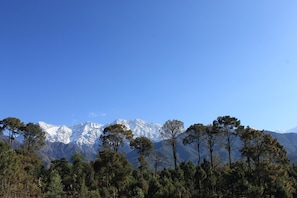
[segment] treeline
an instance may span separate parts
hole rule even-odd
[[[184,130],[183,121],[175,120],[167,120],[160,129],[160,134],[171,148],[174,168],[158,168],[162,160],[162,154],[154,152],[153,143],[146,137],[133,137],[133,132],[120,124],[116,124],[106,127],[100,137],[101,142],[97,158],[92,161],[88,161],[80,154],[73,155],[70,162],[65,158],[58,159],[52,161],[49,168],[44,167],[42,160],[34,153],[45,144],[45,134],[38,125],[31,123],[25,124],[17,118],[6,118],[0,121],[1,133],[9,134],[7,138],[0,141],[0,197],[124,197],[146,198],[161,197],[169,198],[192,197],[297,197],[297,167],[291,164],[283,147],[276,139],[262,131],[243,126],[237,118],[226,116],[222,116],[213,121],[211,125],[195,124]],[[183,144],[196,147],[198,160],[195,164],[191,161],[178,163],[177,156],[178,137],[183,134]],[[129,163],[121,149],[127,142],[138,154],[138,166],[134,167]],[[228,159],[226,164],[217,163],[217,153],[216,149],[218,145],[222,146],[226,149]],[[241,160],[233,161],[232,155],[234,139],[240,139],[242,147],[238,149],[241,155]],[[201,158],[200,151],[203,146],[208,152],[208,158]],[[22,140],[20,145],[14,146],[16,136]],[[153,167],[147,162],[148,157],[154,158]]]

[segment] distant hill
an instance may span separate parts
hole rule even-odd
[[[166,140],[161,139],[159,131],[161,125],[156,123],[148,122],[139,119],[129,120],[120,119],[108,124],[100,124],[88,122],[81,124],[77,124],[69,127],[64,125],[60,126],[51,125],[44,122],[39,122],[39,124],[46,133],[47,140],[46,144],[38,153],[46,165],[49,165],[52,160],[59,159],[64,157],[70,161],[71,156],[76,153],[80,153],[89,160],[94,160],[97,156],[100,143],[100,139],[99,138],[106,126],[117,123],[125,125],[134,132],[134,137],[145,136],[152,140],[154,144],[154,151],[148,160],[152,168],[153,167],[157,154],[160,161],[160,167],[173,167],[172,153],[171,146],[167,145]],[[265,132],[278,139],[279,143],[284,146],[292,163],[297,163],[297,133],[279,133],[268,131]],[[178,162],[187,161],[191,161],[197,164],[197,148],[193,145],[183,145],[182,141],[186,134],[182,133],[178,138],[177,155]],[[227,162],[227,152],[219,143],[216,147],[215,159],[216,163],[223,163]],[[134,165],[138,167],[138,155],[127,146],[123,150],[126,154],[127,159]],[[233,148],[232,156],[233,160],[237,160],[241,158],[239,150],[241,147],[241,141],[238,139],[233,142]],[[203,158],[208,159],[208,152],[204,145],[200,147],[201,161]],[[0,139],[4,141],[8,141],[7,137],[2,135]],[[15,141],[14,146],[19,148],[20,144]]]
[[[63,157],[67,158],[70,161],[71,156],[76,153],[80,153],[88,159],[93,160],[97,158],[98,149],[90,148],[86,147],[82,148],[74,144],[66,144],[55,142],[56,143],[47,142],[46,146],[41,149],[38,153],[42,158],[48,165],[52,159],[59,159]],[[297,133],[285,133],[283,134],[267,131],[273,137],[277,138],[280,144],[284,146],[288,154],[288,156],[292,163],[297,163]],[[152,168],[155,161],[155,154],[158,153],[160,158],[161,158],[160,167],[173,167],[172,153],[171,146],[166,143],[163,139],[162,141],[154,143],[154,151],[148,160]],[[197,156],[197,150],[194,145],[182,145],[182,139],[187,135],[183,132],[178,138],[177,154],[178,162],[187,161],[191,161],[196,164],[198,159]],[[217,163],[226,163],[228,155],[225,149],[221,145],[217,145],[216,148],[215,159]],[[234,151],[233,149],[232,156],[233,160],[239,160],[241,157],[239,150],[241,147],[241,141],[238,139],[234,141],[233,145]],[[135,166],[138,166],[138,160],[137,162],[138,154],[134,151],[127,149],[125,150],[127,159]],[[201,146],[201,159],[208,159],[208,153],[207,149],[203,146]]]
[[[285,149],[287,152],[287,154],[292,163],[297,163],[297,133],[279,133],[268,131],[266,132],[272,135],[272,137],[276,138],[279,142]]]

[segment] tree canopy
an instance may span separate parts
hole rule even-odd
[[[19,119],[14,117],[9,117],[0,121],[0,132],[3,133],[3,131],[7,130],[9,133],[9,141],[11,145],[16,136],[21,133],[21,132],[24,127],[24,123]]]
[[[173,156],[174,162],[174,167],[177,168],[177,151],[176,153],[177,139],[178,135],[182,133],[184,129],[184,124],[182,121],[176,120],[167,120],[163,125],[160,130],[160,135],[161,135],[163,139],[167,140],[170,145],[171,145],[172,149]]]
[[[197,148],[198,161],[198,165],[199,165],[201,160],[200,151],[200,146],[201,146],[203,142],[203,138],[205,135],[205,126],[202,124],[193,124],[195,125],[191,125],[186,131],[186,136],[183,140],[183,144],[185,145],[195,143]]]
[[[264,131],[241,126],[227,120],[232,117],[218,117],[216,121],[209,125],[193,124],[183,133],[183,122],[176,120],[169,120],[161,127],[160,132],[173,151],[181,140],[189,148],[204,146],[208,152],[202,156],[200,162],[182,161],[173,168],[169,166],[158,169],[161,156],[165,154],[158,150],[154,150],[152,142],[147,137],[137,137],[133,139],[132,131],[121,125],[112,125],[105,128],[100,140],[105,149],[99,151],[95,160],[89,162],[79,153],[72,155],[70,163],[66,158],[53,159],[49,167],[44,167],[35,151],[42,146],[44,139],[44,134],[37,125],[32,123],[24,124],[17,118],[11,118],[0,121],[2,131],[5,130],[10,131],[9,137],[20,135],[24,137],[23,145],[17,148],[12,145],[10,141],[0,141],[0,197],[94,197],[138,197],[147,198],[154,197],[159,198],[168,197],[195,197],[199,198],[208,197],[286,197],[290,198],[297,197],[297,166],[290,163],[285,149],[276,139]],[[233,161],[231,167],[229,159],[223,163],[216,163],[216,154],[222,142],[224,147],[228,148],[227,133],[236,133],[234,138],[241,142],[239,146],[232,148],[241,154],[241,158]],[[125,144],[129,145],[139,154],[140,168],[133,167],[128,160],[124,152],[117,152]],[[146,164],[144,158],[150,160],[153,164]],[[222,151],[228,153],[228,149]],[[175,161],[177,156],[173,154]]]
[[[38,150],[43,146],[45,145],[45,142],[46,138],[45,133],[38,124],[34,124],[30,122],[31,123],[26,124],[22,129],[22,134],[24,137],[24,142],[23,146],[27,151]]]
[[[101,142],[102,140],[102,145],[104,149],[107,149],[112,150],[116,152],[118,152],[119,148],[124,146],[125,140],[130,141],[133,139],[133,134],[131,130],[127,129],[128,128],[124,125],[120,124],[114,124],[104,128],[103,133],[100,137]]]
[[[221,132],[224,137],[225,141],[224,140],[224,145],[228,153],[229,165],[231,168],[232,162],[231,154],[232,150],[232,144],[235,139],[238,135],[241,129],[242,131],[243,129],[243,128],[240,124],[240,120],[237,119],[237,118],[229,116],[219,116],[215,121],[214,119],[213,124],[216,128],[220,129]]]

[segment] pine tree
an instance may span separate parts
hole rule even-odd
[[[114,124],[104,128],[103,133],[100,137],[101,142],[102,140],[102,145],[104,149],[111,150],[115,152],[118,152],[119,148],[124,146],[125,139],[126,140],[131,141],[133,138],[133,134],[131,130],[127,129],[128,128],[124,125],[120,124]]]
[[[132,171],[132,168],[130,164],[123,154],[117,153],[113,151],[101,151],[100,153],[99,151],[99,156],[93,165],[95,173],[95,177],[99,183],[98,183],[101,188],[104,187],[108,192],[112,191],[112,193],[117,194],[123,190],[126,186],[128,183],[130,175]]]
[[[198,161],[198,165],[200,165],[201,158],[200,153],[200,146],[202,145],[203,141],[203,137],[205,134],[205,126],[202,124],[193,124],[195,125],[191,125],[186,131],[187,136],[183,139],[183,145],[190,144],[194,143],[197,149]]]
[[[0,197],[15,197],[30,196],[30,191],[29,193],[31,187],[29,182],[31,182],[30,177],[24,169],[24,167],[20,160],[20,159],[16,152],[12,149],[8,143],[0,142],[0,193]]]
[[[238,118],[227,116],[220,116],[217,118],[218,119],[213,121],[213,125],[219,129],[221,130],[222,135],[225,139],[224,145],[228,153],[228,157],[230,169],[232,165],[231,153],[232,151],[232,145],[235,139],[238,135],[240,130],[244,129],[243,128],[240,124],[240,120],[236,119]]]
[[[24,124],[20,119],[12,117],[8,117],[0,121],[0,132],[3,133],[3,131],[7,130],[9,133],[9,141],[11,147],[16,136],[21,133],[21,132],[25,125]]]
[[[63,190],[64,186],[63,186],[61,177],[57,171],[53,171],[51,174],[50,181],[47,191],[47,196],[50,198],[61,198],[63,195]]]
[[[205,129],[205,137],[204,135],[205,140],[205,144],[209,152],[210,156],[210,162],[212,169],[214,166],[214,151],[216,144],[220,141],[221,137],[221,134],[218,128],[212,125],[207,125]]]
[[[22,134],[24,138],[24,141],[23,148],[29,152],[34,152],[32,151],[39,150],[43,145],[44,147],[45,143],[46,138],[45,133],[38,124],[29,123],[22,127],[21,135]]]
[[[173,156],[174,162],[174,167],[177,168],[177,153],[176,149],[177,145],[177,139],[178,135],[182,133],[184,129],[184,124],[182,121],[176,120],[167,120],[163,125],[160,130],[160,135],[161,135],[163,139],[167,141],[170,146],[171,144]]]
[[[136,151],[139,153],[138,162],[139,160],[139,168],[142,170],[149,168],[148,166],[149,166],[145,158],[147,156],[149,156],[153,149],[153,143],[147,137],[141,136],[136,138],[130,142],[130,146]]]

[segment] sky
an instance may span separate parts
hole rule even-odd
[[[16,117],[25,122],[35,122],[42,121],[58,125],[70,125],[88,121],[105,124],[119,118],[126,119],[134,119],[139,118],[146,121],[162,124],[168,120],[175,119],[183,121],[186,127],[196,123],[209,124],[219,116],[229,115],[238,118],[243,125],[261,129],[274,130],[278,129],[286,130],[297,126],[297,1],[293,0],[280,1],[276,0],[251,0],[247,1],[229,0],[222,1],[218,0],[161,0],[140,1],[136,0],[114,1],[94,0],[85,1],[69,0],[34,1],[29,0],[2,0],[0,4],[0,79],[1,91],[0,120],[9,117]]]

